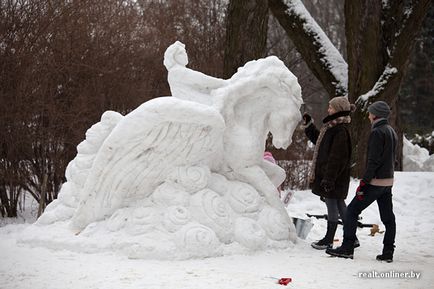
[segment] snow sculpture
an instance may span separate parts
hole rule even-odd
[[[222,79],[212,77],[196,71],[186,68],[188,61],[185,45],[178,41],[167,48],[164,57],[164,64],[168,72],[168,80],[172,96],[182,99],[189,100],[209,105],[213,102],[210,96],[211,92],[216,89],[224,86],[227,81]]]
[[[188,59],[183,43],[175,42],[166,50],[164,64],[168,70],[168,78],[172,96],[153,99],[124,116],[114,112],[104,112],[100,123],[92,126],[86,134],[86,140],[79,145],[77,157],[69,164],[66,173],[67,179],[57,199],[49,205],[32,230],[37,230],[38,226],[58,227],[58,230],[47,230],[42,243],[59,247],[57,243],[65,243],[75,249],[85,247],[88,251],[119,250],[134,258],[150,258],[177,259],[214,256],[234,252],[286,247],[296,237],[294,228],[278,196],[276,188],[285,179],[285,172],[279,167],[262,159],[268,132],[272,133],[274,147],[285,148],[291,143],[292,134],[301,117],[299,110],[302,102],[301,89],[296,78],[279,59],[273,56],[249,62],[228,80],[214,78],[187,68]],[[35,231],[34,238],[41,240],[42,236]]]

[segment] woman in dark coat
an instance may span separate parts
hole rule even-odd
[[[349,125],[351,121],[350,113],[354,110],[355,106],[349,103],[347,97],[335,97],[329,103],[328,112],[328,116],[323,120],[323,124],[320,130],[316,128],[310,115],[305,113],[303,117],[304,121],[305,132],[310,141],[315,144],[315,147],[312,165],[309,175],[309,180],[311,187],[313,193],[321,197],[326,203],[328,216],[327,231],[323,239],[311,244],[313,248],[322,250],[333,247],[333,242],[338,223],[338,214],[344,220],[346,209],[345,199],[347,196],[350,178],[351,156],[351,140],[349,130]]]

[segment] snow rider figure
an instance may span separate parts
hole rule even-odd
[[[303,116],[305,132],[308,138],[315,146],[312,164],[309,174],[309,182],[313,193],[319,196],[325,203],[327,207],[327,230],[325,236],[320,240],[311,244],[313,248],[323,250],[333,247],[334,236],[337,228],[339,214],[344,223],[345,220],[346,205],[345,202],[348,192],[350,177],[351,145],[351,140],[349,130],[349,125],[351,121],[350,113],[356,109],[354,105],[350,103],[346,97],[336,97],[330,100],[328,110],[328,116],[323,120],[323,124],[320,130],[316,128],[310,115],[306,113]]]
[[[385,226],[385,232],[383,242],[383,253],[375,258],[380,261],[392,262],[393,258],[396,229],[395,216],[393,212],[392,195],[392,189],[394,173],[395,156],[397,147],[397,136],[395,132],[388,122],[388,118],[390,113],[390,109],[387,103],[383,101],[376,101],[368,107],[368,117],[372,125],[372,129],[369,138],[367,152],[367,163],[365,172],[359,186],[356,191],[356,195],[348,206],[344,226],[344,239],[342,245],[335,249],[327,249],[326,253],[330,255],[345,258],[353,258],[354,244],[356,236],[357,218],[362,211],[375,201],[377,201],[380,214],[381,220]]]

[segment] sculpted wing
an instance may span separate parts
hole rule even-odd
[[[72,224],[74,228],[81,229],[90,223],[104,218],[111,215],[117,208],[121,207],[125,199],[134,197],[145,198],[151,194],[156,187],[164,181],[173,169],[180,166],[203,165],[210,167],[215,164],[217,152],[222,149],[222,136],[225,125],[222,116],[212,107],[170,97],[162,97],[147,102],[125,116],[106,139],[98,152],[81,194],[78,208],[74,215]]]

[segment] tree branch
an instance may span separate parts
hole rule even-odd
[[[430,6],[433,2],[430,0],[415,0],[413,2],[412,9],[408,9],[403,11],[404,15],[402,24],[400,25],[401,29],[399,31],[394,43],[390,61],[391,65],[400,69],[407,64],[409,57],[411,51],[414,45],[414,40],[418,34],[417,32],[421,32],[421,27],[426,16]]]
[[[327,91],[330,97],[342,95],[346,95],[348,91],[348,80],[347,75],[348,71],[348,67],[346,62],[327,36],[314,19],[313,19],[300,0],[269,0],[269,7],[276,18],[284,29],[311,70]]]
[[[398,19],[402,19],[402,23],[393,23],[396,25],[390,25],[390,23],[385,23],[385,29],[392,29],[385,32],[387,39],[395,39],[391,47],[386,47],[388,51],[389,60],[384,70],[371,90],[357,98],[357,103],[361,108],[365,110],[369,104],[378,99],[384,99],[390,101],[396,98],[396,94],[403,79],[410,56],[411,51],[414,45],[417,34],[415,31],[420,31],[431,2],[430,0],[415,0],[411,9],[403,10],[398,7],[393,8],[387,7],[385,13],[388,13],[388,18]],[[390,15],[391,11],[398,13],[403,13],[403,15]],[[389,35],[394,32],[394,37]]]
[[[394,67],[391,67],[389,63],[385,68],[383,72],[376,83],[375,83],[373,88],[366,93],[362,95],[357,99],[356,104],[359,107],[364,111],[367,109],[368,104],[373,102],[374,99],[378,99],[380,94],[382,94],[387,88],[388,84],[392,82],[392,78],[393,79],[397,77],[398,70]]]

